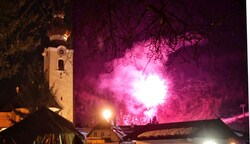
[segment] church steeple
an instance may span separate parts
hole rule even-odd
[[[68,120],[73,122],[73,54],[74,50],[67,46],[67,41],[70,34],[69,30],[66,26],[64,22],[64,12],[61,7],[60,0],[55,2],[55,6],[53,18],[48,28],[47,35],[50,39],[50,43],[48,47],[44,49],[43,55],[44,57],[44,70],[46,74],[50,87],[52,87],[55,92],[57,101],[62,106],[62,110],[58,113]]]

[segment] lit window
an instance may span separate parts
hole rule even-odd
[[[60,59],[59,61],[58,59],[58,70],[63,71],[64,71],[64,61]]]
[[[97,132],[94,132],[94,137],[97,137]]]

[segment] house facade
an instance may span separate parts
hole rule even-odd
[[[106,143],[113,144],[117,144],[121,143],[123,139],[122,139],[125,135],[121,129],[117,126],[112,125],[106,121],[104,120],[103,120],[92,129],[88,134],[86,140],[86,144],[101,144]]]

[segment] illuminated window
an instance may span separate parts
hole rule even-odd
[[[58,70],[63,71],[64,71],[64,61],[60,59],[59,61],[58,59]]]
[[[97,137],[97,132],[94,132],[94,137]]]

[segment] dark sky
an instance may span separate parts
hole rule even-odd
[[[167,122],[203,119],[223,117],[229,117],[241,113],[240,103],[248,105],[247,66],[246,14],[246,6],[244,0],[171,0],[167,1],[163,0],[156,1],[152,0],[83,0],[72,0],[72,34],[74,53],[74,85],[75,107],[75,121],[78,126],[93,125],[97,122],[101,111],[105,106],[113,109],[117,116],[117,120],[119,124],[145,124],[148,120],[144,112],[151,112],[156,115],[160,123]],[[142,102],[135,98],[132,92],[133,88],[133,82],[139,79],[143,81],[148,79],[152,76],[158,75],[164,83],[167,91],[164,98],[155,106],[146,107]],[[172,43],[168,45],[163,45],[158,52],[156,47],[152,41],[156,39]],[[10,91],[15,92],[15,88],[12,83],[1,79],[0,83],[12,88]],[[10,95],[3,86],[0,90],[3,95]],[[176,42],[174,52],[171,52],[170,46]],[[197,45],[193,40],[198,37],[201,41]],[[186,45],[179,45],[182,41]],[[183,27],[184,22],[188,27]],[[151,51],[144,52],[150,48]],[[156,93],[154,99],[158,98]],[[66,12],[66,14],[71,14],[71,12]],[[18,80],[13,83],[19,83]],[[139,123],[140,119],[143,123]]]
[[[165,122],[189,120],[224,117],[229,117],[233,115],[241,113],[240,104],[248,104],[247,87],[247,56],[246,33],[246,8],[245,1],[235,0],[229,0],[210,1],[206,0],[200,1],[181,1],[175,2],[169,1],[169,11],[173,14],[180,16],[186,23],[199,23],[203,29],[195,28],[189,30],[192,32],[199,29],[203,37],[203,42],[197,47],[191,45],[181,48],[174,53],[165,55],[170,59],[164,64],[164,78],[168,77],[171,82],[168,95],[168,100],[158,106],[156,114],[160,122]],[[110,34],[105,28],[109,21],[105,18],[111,14],[120,18],[115,20],[114,24],[125,24],[122,18],[128,21],[129,26],[136,24],[132,21],[140,16],[145,7],[139,2],[146,2],[158,8],[163,5],[158,1],[111,1],[84,1],[76,0],[73,4],[74,9],[73,12],[74,54],[74,90],[76,98],[75,112],[77,116],[81,115],[82,117],[77,117],[76,122],[80,125],[87,125],[95,122],[94,117],[97,117],[101,108],[107,105],[113,107],[119,115],[118,111],[134,117],[142,117],[130,111],[127,103],[131,104],[131,100],[124,93],[128,88],[117,91],[118,88],[129,86],[124,76],[123,83],[117,83],[113,85],[114,80],[123,75],[119,75],[120,66],[115,63],[121,59],[128,61],[125,57],[127,51],[118,50],[119,54],[114,56],[112,47],[105,51],[100,50],[100,39]],[[151,38],[155,38],[155,28],[150,31],[142,33],[136,37],[132,36],[134,41],[125,41],[118,40],[118,42],[132,45],[130,47],[119,44],[122,48],[131,50],[136,49],[136,42],[144,42]],[[152,16],[150,12],[139,26],[143,28]],[[121,30],[117,26],[116,28],[123,37],[123,31],[129,32],[130,28]],[[99,88],[104,83],[109,83],[105,90]],[[123,72],[129,75],[132,70],[124,68]],[[133,105],[134,111],[142,108],[138,105]],[[189,9],[189,14],[185,13],[185,8]],[[97,35],[100,30],[105,35]],[[153,71],[149,68],[155,68],[149,66],[146,70]],[[131,10],[127,7],[130,6],[135,9]],[[131,64],[126,62],[126,66]]]

